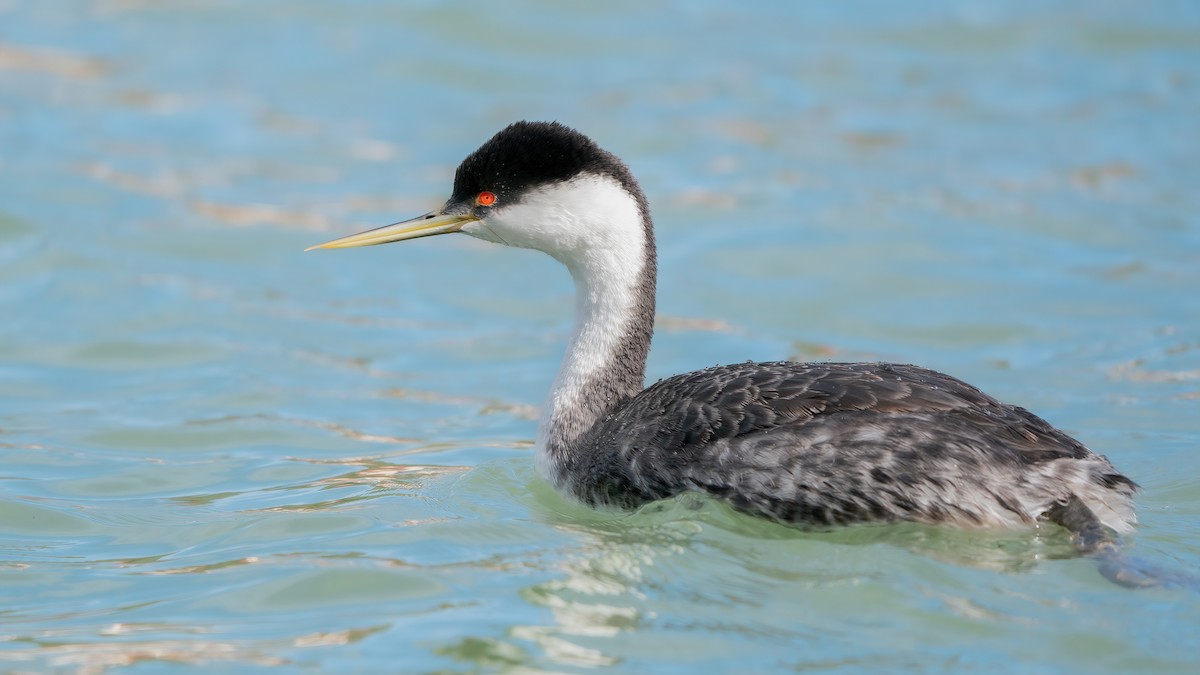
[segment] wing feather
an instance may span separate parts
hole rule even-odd
[[[693,489],[728,499],[735,506],[790,522],[829,524],[867,520],[956,520],[965,524],[1031,522],[1045,509],[1070,497],[1070,484],[1061,474],[1076,471],[1078,484],[1113,493],[1117,511],[1132,513],[1127,501],[1136,486],[1101,457],[1024,408],[1004,404],[959,379],[917,366],[880,363],[810,363],[778,362],[720,366],[664,379],[641,392],[598,423],[581,440],[574,490],[587,501],[631,505]],[[1057,460],[1085,460],[1063,465]]]

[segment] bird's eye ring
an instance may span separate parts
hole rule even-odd
[[[494,192],[484,191],[478,194],[475,201],[478,206],[491,206],[496,203],[497,197]]]

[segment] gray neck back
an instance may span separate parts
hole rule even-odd
[[[537,449],[539,471],[552,482],[561,486],[565,480],[564,470],[578,462],[578,440],[600,419],[643,390],[646,363],[654,328],[656,287],[656,253],[652,222],[642,193],[634,184],[637,201],[636,221],[625,228],[627,234],[621,246],[602,254],[572,258],[560,257],[572,274],[576,291],[576,318],[572,337],[539,426]]]

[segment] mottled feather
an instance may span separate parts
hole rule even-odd
[[[853,522],[909,520],[983,526],[1005,526],[1036,523],[1076,496],[1108,527],[1127,532],[1134,523],[1131,498],[1136,486],[1103,458],[1025,409],[1000,402],[956,378],[917,366],[892,364],[774,362],[720,366],[664,379],[614,408],[578,440],[577,466],[567,467],[571,490],[588,503],[630,506],[694,489],[726,500],[735,507],[795,525],[826,526]]]

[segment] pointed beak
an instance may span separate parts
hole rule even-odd
[[[431,212],[412,219],[351,235],[310,247],[306,251],[325,248],[343,248],[368,246],[449,233],[460,231],[467,223],[478,220],[475,216],[460,214],[445,214],[438,212]]]

